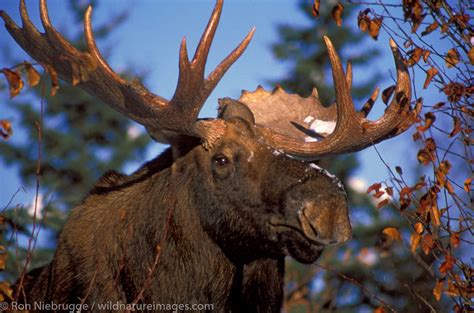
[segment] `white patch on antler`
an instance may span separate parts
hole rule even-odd
[[[311,130],[322,137],[325,137],[331,134],[334,130],[336,126],[336,121],[327,121],[316,119],[310,124],[309,129]],[[318,138],[313,136],[306,136],[305,138],[305,142],[314,142],[318,141]],[[305,120],[305,123],[308,118],[308,116]]]
[[[312,122],[315,118],[312,116],[311,115],[307,116],[304,120],[304,122],[308,124]]]
[[[249,162],[249,164],[252,160],[254,156],[254,152],[252,151],[251,150],[249,157],[247,158],[247,162]]]

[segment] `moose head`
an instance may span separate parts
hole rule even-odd
[[[182,41],[179,56],[179,77],[176,90],[171,100],[155,95],[138,83],[126,81],[113,71],[98,51],[91,26],[91,7],[86,12],[83,25],[88,52],[78,51],[53,27],[48,16],[46,0],[40,0],[40,14],[45,33],[40,33],[29,19],[25,3],[21,0],[20,9],[23,26],[19,27],[5,12],[0,12],[7,29],[19,45],[50,73],[56,73],[62,79],[85,90],[127,117],[143,125],[156,141],[169,144],[171,148],[130,176],[110,172],[100,180],[83,203],[74,209],[61,235],[55,257],[50,264],[29,274],[20,284],[26,291],[25,301],[87,302],[116,300],[122,303],[155,301],[181,303],[191,300],[214,304],[218,311],[278,311],[281,306],[284,256],[291,256],[303,263],[315,262],[325,246],[343,243],[351,237],[347,196],[341,181],[311,161],[321,158],[360,150],[401,133],[411,126],[416,112],[410,108],[411,91],[409,74],[394,42],[390,42],[397,71],[395,93],[383,116],[374,122],[366,118],[372,106],[356,111],[351,98],[352,68],[349,62],[345,71],[329,38],[324,37],[331,63],[336,99],[334,104],[326,106],[319,101],[316,89],[306,98],[287,93],[279,87],[270,92],[259,87],[253,92],[244,91],[239,99],[219,99],[219,113],[216,119],[199,119],[198,114],[205,101],[229,67],[242,55],[254,33],[253,28],[241,43],[205,78],[204,73],[207,58],[224,2],[218,0],[192,60],[187,57],[186,39]]]

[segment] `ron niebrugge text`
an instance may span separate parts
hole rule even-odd
[[[181,304],[145,303],[129,304],[109,301],[105,303],[77,304],[69,304],[50,302],[42,302],[24,303],[12,302],[8,304],[8,309],[13,310],[26,311],[24,310],[37,311],[59,311],[80,312],[97,310],[98,311],[144,311],[157,310],[174,312],[185,311],[199,311],[214,310],[214,304],[189,304],[179,303]]]

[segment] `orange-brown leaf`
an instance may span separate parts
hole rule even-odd
[[[445,280],[443,279],[441,279],[437,281],[433,290],[433,295],[434,295],[436,300],[439,301],[441,298],[442,293],[444,288],[444,284]]]
[[[408,66],[412,66],[418,63],[418,62],[423,54],[423,49],[419,47],[416,47],[416,48],[412,50],[409,52],[410,56],[409,60],[408,61]]]
[[[439,71],[435,67],[431,67],[427,72],[425,81],[423,87],[423,89],[426,89],[429,85],[434,77],[435,76],[437,75]]]
[[[21,78],[21,74],[22,73],[13,71],[7,68],[3,68],[2,71],[6,78],[9,86],[10,98],[13,98],[18,95],[24,86],[24,82]]]
[[[430,208],[430,212],[432,219],[434,225],[436,226],[440,226],[441,224],[440,216],[440,212],[438,207],[436,203],[433,203]]]
[[[471,66],[472,65],[474,65],[474,47],[471,47],[471,48],[468,54],[468,58],[469,58]]]
[[[385,187],[385,192],[391,197],[393,197],[393,188],[391,187],[387,187],[386,189]]]
[[[427,62],[429,57],[431,53],[431,51],[429,50],[424,50],[423,53],[423,61],[426,63]]]
[[[0,136],[4,139],[6,140],[9,139],[13,132],[10,121],[6,120],[0,120]]]
[[[419,234],[422,234],[424,230],[424,227],[422,223],[421,222],[417,222],[414,226],[415,232]]]
[[[338,4],[333,7],[331,13],[331,15],[334,20],[339,27],[342,25],[342,14],[344,10],[344,7],[339,1]]]
[[[23,64],[25,68],[26,74],[27,82],[30,87],[36,86],[39,82],[41,77],[37,70],[30,64],[31,63],[25,62]]]
[[[444,274],[451,270],[454,267],[455,261],[454,257],[451,255],[446,255],[445,258],[445,260],[441,265],[439,269],[440,272]]]
[[[452,232],[450,236],[450,243],[453,248],[455,248],[459,247],[460,241],[460,236],[458,232]]]
[[[371,37],[375,40],[377,40],[381,26],[383,22],[383,18],[378,18],[371,20],[369,24],[369,33]]]
[[[471,188],[472,178],[467,178],[464,182],[464,190],[469,193],[470,191],[471,193]]]
[[[388,227],[383,230],[383,233],[389,237],[394,240],[401,241],[402,239],[401,235],[398,229],[394,227]]]
[[[383,306],[380,306],[376,308],[373,313],[385,313],[387,312]]]
[[[421,36],[424,36],[429,34],[435,30],[439,27],[439,23],[436,21],[434,22],[425,28],[425,29],[421,34]]]
[[[319,17],[320,13],[320,0],[314,0],[312,8],[312,13],[314,17]]]
[[[376,208],[379,209],[390,203],[390,199],[387,198],[383,200],[379,202],[378,201]]]
[[[2,245],[0,245],[0,270],[4,270],[6,266],[7,255],[5,247]]]
[[[432,236],[433,235],[427,234],[426,235],[422,237],[421,244],[423,252],[427,255],[430,253],[435,244],[435,243]]]
[[[369,16],[367,15],[369,11],[369,9],[365,9],[367,10],[361,11],[359,12],[358,17],[358,25],[359,29],[363,32],[366,32],[369,28],[369,27],[371,20]]]
[[[377,191],[376,192],[381,188],[381,183],[376,183],[372,184],[372,185],[368,187],[367,191],[367,195],[368,194],[373,191]]]
[[[46,65],[45,64],[45,69],[48,74],[49,74],[51,78],[51,82],[52,86],[51,87],[51,96],[55,96],[59,88],[59,84],[58,77],[57,73],[52,66]]]
[[[416,250],[419,244],[421,239],[421,235],[415,232],[411,235],[410,239],[410,243],[411,251],[414,253]]]
[[[448,52],[445,59],[446,66],[449,68],[454,67],[458,62],[459,64],[459,56],[460,58],[458,51],[454,48],[453,48],[448,51]]]
[[[459,118],[457,117],[453,117],[453,122],[454,126],[452,131],[450,132],[449,137],[453,137],[457,134],[462,130],[461,126],[461,122]]]
[[[428,130],[436,120],[436,117],[434,113],[432,112],[427,112],[425,115],[425,124],[417,127],[417,130],[420,132],[424,132]]]

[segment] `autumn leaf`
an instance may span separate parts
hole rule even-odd
[[[5,301],[5,296],[11,300],[13,299],[13,290],[10,285],[10,284],[4,281],[2,282],[0,282],[0,295]]]
[[[367,194],[371,193],[370,192],[374,191],[378,192],[381,187],[381,183],[375,183],[370,186],[369,186],[367,190]]]
[[[410,240],[410,244],[411,250],[414,254],[415,253],[417,248],[419,244],[421,239],[421,235],[415,232],[411,234]]]
[[[471,66],[472,65],[474,65],[474,47],[471,47],[471,48],[468,54],[468,58],[469,58]]]
[[[320,0],[314,0],[312,8],[312,13],[314,17],[319,17],[320,11]]]
[[[436,300],[438,301],[442,298],[441,297],[443,291],[445,279],[441,279],[437,281],[433,290],[433,295],[434,295]]]
[[[334,20],[339,27],[342,25],[342,15],[344,8],[344,7],[339,1],[338,4],[332,8],[331,15]]]
[[[472,180],[471,178],[467,178],[464,182],[464,190],[469,193],[470,191],[471,193],[471,184]]]
[[[364,32],[368,31],[371,20],[368,14],[371,11],[368,9],[359,12],[358,17],[358,26],[361,31]]]
[[[433,220],[433,224],[436,226],[440,226],[441,224],[440,216],[440,212],[436,203],[432,203],[434,204],[430,207],[430,213]]]
[[[423,87],[423,89],[426,89],[429,85],[434,77],[435,76],[438,74],[438,69],[434,68],[436,67],[431,67],[427,72],[426,78]]]
[[[21,78],[21,73],[13,71],[7,68],[2,68],[2,72],[5,76],[9,85],[10,98],[13,98],[18,95],[24,86],[24,82]]]
[[[408,61],[408,66],[412,66],[418,63],[418,62],[423,54],[423,49],[419,47],[416,47],[416,48],[412,50],[409,52],[410,56],[409,60]]]
[[[23,64],[26,72],[27,82],[30,87],[34,87],[35,86],[39,83],[41,76],[31,64],[27,62],[24,62]]]
[[[439,269],[440,272],[444,274],[451,270],[454,267],[455,261],[454,257],[451,255],[446,255],[445,258],[445,260],[441,265]]]
[[[383,200],[379,202],[378,201],[376,208],[379,209],[385,206],[390,203],[390,199],[387,198]]]
[[[432,112],[427,112],[425,115],[425,124],[417,127],[417,130],[420,132],[424,132],[428,130],[433,124],[436,120],[436,117],[434,113]]]
[[[439,23],[436,21],[434,22],[425,28],[425,29],[421,34],[421,36],[424,36],[429,34],[435,30],[439,27]]]
[[[453,130],[450,132],[449,137],[453,137],[457,134],[462,130],[461,126],[461,122],[459,118],[457,117],[453,117]]]
[[[57,73],[52,66],[46,65],[45,64],[45,69],[48,74],[49,74],[51,78],[51,82],[52,86],[51,87],[51,96],[55,96],[59,88],[59,84],[58,77]]]
[[[401,235],[398,229],[394,227],[386,227],[388,228],[384,228],[383,233],[389,237],[393,240],[401,241],[402,239]]]
[[[423,224],[420,222],[419,222],[415,224],[414,227],[416,233],[421,234],[423,233],[424,229]]]
[[[377,40],[381,26],[383,22],[383,18],[378,18],[371,20],[369,26],[369,33],[371,37],[375,40]]]
[[[11,123],[7,120],[0,120],[0,135],[3,139],[8,140],[13,133],[12,126],[11,128]]]
[[[428,50],[424,50],[423,53],[423,61],[426,63],[427,62],[429,57],[431,53],[432,52]]]
[[[454,48],[449,50],[446,56],[445,61],[447,67],[450,68],[454,67],[458,62],[459,64],[459,56],[460,58],[458,51]]]
[[[460,236],[458,232],[452,232],[450,235],[450,243],[453,248],[455,248],[459,247],[460,241]]]
[[[374,313],[385,313],[387,312],[383,306],[380,306],[376,308],[373,312]]]
[[[388,104],[388,101],[392,95],[396,87],[397,86],[393,85],[383,90],[382,95],[382,99],[385,104]]]
[[[422,237],[421,244],[423,252],[427,255],[430,253],[435,244],[435,243],[432,236],[433,235],[427,234],[426,235]]]
[[[393,197],[393,187],[387,187],[385,190],[386,193],[391,197]]]
[[[6,266],[7,255],[5,247],[2,245],[0,245],[0,270],[4,270]]]

